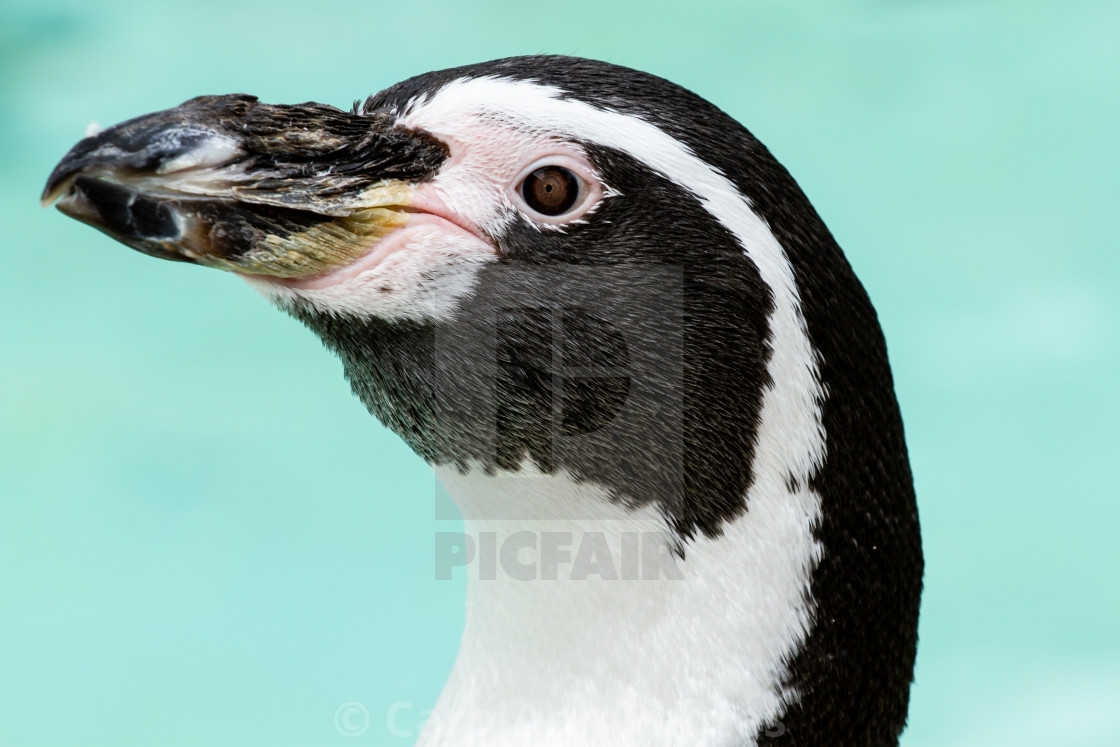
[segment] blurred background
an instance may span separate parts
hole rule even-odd
[[[419,72],[514,54],[549,52],[596,57],[663,75],[709,98],[751,128],[795,175],[844,248],[878,308],[889,343],[917,484],[928,561],[919,654],[906,746],[1120,745],[1120,621],[1117,460],[1120,455],[1120,254],[1117,237],[1120,5],[1113,2],[688,2],[619,6],[576,0],[538,10],[520,2],[188,2],[157,3],[2,0],[0,7],[0,650],[0,745],[409,745],[452,665],[462,623],[463,581],[433,581],[433,532],[457,528],[433,517],[433,477],[422,462],[364,411],[317,340],[230,275],[149,259],[37,203],[45,177],[92,120],[105,126],[206,93],[249,92],[276,104],[313,100],[341,106]],[[355,724],[353,702],[369,713],[369,728],[355,740],[335,728],[336,713]]]

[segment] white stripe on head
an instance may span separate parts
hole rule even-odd
[[[766,367],[771,381],[763,394],[746,514],[726,526],[722,538],[697,537],[686,549],[687,566],[703,579],[704,595],[687,591],[688,585],[667,584],[663,590],[670,605],[658,633],[666,650],[678,644],[683,656],[696,659],[697,671],[726,671],[729,658],[738,664],[727,676],[739,678],[718,693],[743,709],[736,716],[758,726],[778,717],[797,694],[780,690],[788,663],[803,643],[812,622],[811,576],[823,552],[813,533],[821,518],[821,497],[808,484],[825,460],[826,446],[821,412],[825,394],[820,381],[817,356],[810,342],[792,266],[766,222],[752,210],[747,198],[718,170],[657,126],[636,116],[603,109],[564,96],[560,89],[528,81],[484,77],[458,79],[407,107],[400,121],[466,147],[460,165],[475,168],[458,171],[450,165],[432,183],[448,206],[484,229],[499,235],[507,219],[502,202],[464,188],[466,174],[476,188],[479,170],[533,143],[575,141],[600,145],[625,153],[692,193],[709,213],[734,235],[772,293],[773,307],[769,320],[771,356]],[[719,641],[697,641],[696,616],[707,614],[719,621]],[[598,636],[613,628],[608,621],[594,627]],[[682,621],[674,641],[673,616]],[[696,710],[710,719],[710,708]],[[462,702],[446,693],[449,702]]]

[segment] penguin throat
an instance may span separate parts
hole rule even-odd
[[[467,576],[468,594],[465,628],[456,665],[421,738],[420,745],[482,744],[498,745],[549,744],[748,744],[778,721],[796,694],[786,689],[784,663],[798,652],[807,634],[813,605],[806,591],[816,553],[809,513],[782,510],[779,503],[799,499],[780,483],[772,497],[759,494],[748,512],[726,526],[720,538],[698,537],[681,546],[652,502],[633,509],[620,504],[603,488],[561,472],[545,474],[528,467],[519,472],[490,473],[437,468],[437,476],[464,513],[464,545],[472,550],[457,557]]]

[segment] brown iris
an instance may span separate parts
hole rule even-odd
[[[522,183],[521,192],[525,201],[534,211],[547,216],[557,216],[569,211],[576,204],[580,191],[579,179],[569,170],[558,166],[545,166],[532,172]]]

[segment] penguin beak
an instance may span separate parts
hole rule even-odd
[[[370,251],[380,238],[407,222],[410,202],[417,186],[433,176],[446,158],[446,146],[426,134],[394,127],[386,115],[357,115],[319,104],[280,106],[262,104],[250,95],[196,97],[178,107],[127,121],[80,141],[57,165],[47,182],[41,201],[145,254],[242,273],[283,278],[313,277],[350,263]]]

